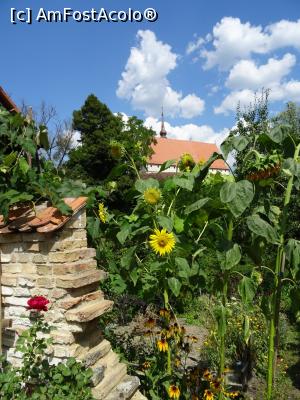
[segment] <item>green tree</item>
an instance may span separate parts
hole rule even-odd
[[[93,95],[89,95],[80,110],[73,111],[73,129],[80,132],[80,145],[69,153],[69,160],[66,165],[72,177],[81,179],[89,184],[93,184],[106,181],[117,181],[117,189],[114,189],[114,198],[119,200],[124,198],[126,191],[132,184],[133,178],[146,164],[147,159],[152,151],[150,145],[154,140],[155,135],[154,131],[143,126],[143,122],[136,117],[132,117],[125,121],[121,114],[116,115],[111,112],[107,106],[99,101],[97,97]]]

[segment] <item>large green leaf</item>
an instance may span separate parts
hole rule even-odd
[[[186,207],[185,212],[186,215],[190,214],[192,212],[202,208],[210,199],[211,198],[204,198],[197,201]]]
[[[159,183],[156,179],[150,178],[145,180],[140,179],[136,181],[135,186],[136,190],[140,192],[140,193],[144,193],[145,190],[149,188],[159,188]]]
[[[231,269],[235,266],[238,265],[241,259],[241,254],[239,246],[235,243],[230,249],[225,252],[217,252],[217,256],[222,268],[222,269],[227,270]]]
[[[170,218],[165,216],[159,215],[157,216],[157,220],[160,226],[163,228],[167,229],[169,232],[172,231],[173,227],[173,220]]]
[[[246,221],[247,225],[251,232],[258,236],[264,237],[269,243],[278,244],[279,240],[279,236],[277,232],[274,227],[273,227],[267,222],[257,215],[253,215],[248,217]]]
[[[174,183],[178,186],[184,189],[191,191],[193,190],[194,180],[194,179],[190,174],[190,176],[186,178],[180,177],[175,176],[173,179]]]
[[[176,233],[180,234],[179,233],[183,232],[184,228],[184,219],[181,218],[176,215],[175,214],[174,221],[174,228],[176,232]]]
[[[168,278],[168,285],[171,290],[176,297],[178,297],[180,293],[181,287],[182,286],[180,281],[177,278],[173,277],[172,278]]]
[[[116,236],[117,236],[117,238],[121,244],[125,244],[124,243],[126,240],[131,231],[131,227],[129,223],[126,222],[126,223],[122,225],[121,229]]]
[[[234,148],[238,151],[242,151],[246,148],[249,143],[249,139],[244,136],[239,136],[232,138],[232,143]]]
[[[30,168],[28,163],[24,157],[20,157],[18,163],[19,167],[21,171],[24,175],[28,172],[29,168]]]
[[[237,185],[235,182],[225,182],[221,188],[220,193],[220,198],[222,202],[223,203],[227,203],[231,201],[235,198]]]
[[[252,301],[255,295],[257,286],[256,284],[251,278],[244,276],[239,283],[238,287],[238,291],[244,304],[249,305]]]
[[[163,172],[164,171],[173,165],[176,164],[176,160],[168,160],[164,162],[161,166],[159,170],[159,172]]]
[[[296,279],[297,274],[300,268],[300,241],[293,239],[289,239],[285,247],[285,251],[286,257],[289,261],[293,278]]]
[[[282,169],[285,174],[289,176],[293,176],[292,175],[297,177],[300,178],[300,163],[296,161],[292,158],[289,158],[285,160],[282,166]]]
[[[175,262],[178,268],[178,276],[182,277],[183,278],[189,279],[191,272],[190,266],[185,258],[177,257],[175,258]]]
[[[222,187],[220,193],[221,202],[225,203],[231,212],[236,218],[240,216],[252,202],[254,195],[254,188],[252,183],[246,180],[244,180],[237,182],[226,182]]]

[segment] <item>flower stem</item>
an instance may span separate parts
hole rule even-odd
[[[271,306],[272,314],[270,319],[269,330],[268,362],[267,385],[267,400],[271,400],[272,396],[274,381],[276,370],[276,361],[279,342],[279,329],[280,309],[281,299],[282,279],[285,266],[285,261],[284,246],[285,238],[284,234],[288,215],[287,212],[291,197],[293,187],[294,177],[293,175],[289,178],[284,197],[283,213],[281,223],[281,230],[280,241],[277,252],[275,268],[274,283],[274,289]],[[300,150],[300,142],[296,147],[293,159],[297,161]]]

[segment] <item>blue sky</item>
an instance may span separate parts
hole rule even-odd
[[[185,139],[201,140],[219,143],[234,124],[235,109],[238,101],[245,105],[253,99],[253,93],[263,87],[271,87],[270,112],[278,112],[289,99],[300,103],[300,6],[298,0],[273,1],[199,0],[138,0],[125,1],[109,0],[0,0],[0,35],[1,41],[0,84],[18,104],[24,99],[27,104],[37,107],[42,100],[55,106],[61,118],[70,118],[73,110],[81,106],[88,94],[94,93],[114,111],[137,116],[145,120],[147,125],[159,130],[160,106],[164,103],[166,126],[170,136]],[[97,23],[47,23],[34,21],[32,25],[10,23],[10,7],[20,10],[26,7],[32,8],[34,17],[41,6],[46,10],[61,10],[66,6],[78,11],[104,7],[108,10],[126,10],[130,7],[142,11],[148,7],[154,7],[158,13],[157,22]]]

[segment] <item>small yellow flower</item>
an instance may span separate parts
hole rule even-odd
[[[169,396],[169,398],[174,399],[179,399],[180,395],[180,391],[179,387],[178,387],[175,385],[171,385],[168,390]]]
[[[158,230],[160,229],[155,229],[153,234],[150,235],[150,242],[149,240],[150,245],[155,252],[158,253],[162,256],[171,252],[173,249],[175,245],[175,238],[173,233],[168,233],[166,229]]]
[[[168,346],[169,348],[167,340],[165,338],[161,338],[161,339],[157,341],[157,346],[159,350],[159,351],[163,352],[167,352],[168,350]]]
[[[170,313],[169,310],[168,310],[164,308],[162,309],[160,309],[159,313],[161,317],[168,319],[170,317]]]
[[[159,189],[151,187],[151,188],[146,189],[143,194],[145,202],[151,205],[154,205],[158,203],[161,197],[161,193]]]
[[[204,391],[204,400],[212,400],[214,399],[214,395],[213,392],[207,389]]]
[[[181,360],[178,358],[176,358],[174,363],[176,367],[179,367],[181,364]]]
[[[235,398],[239,396],[239,392],[230,392],[232,393],[228,393],[230,398]]]
[[[212,378],[212,376],[209,370],[205,370],[203,374],[203,378],[206,380],[210,381]]]
[[[98,214],[101,221],[101,222],[106,223],[107,219],[107,211],[106,207],[105,207],[103,202],[101,202],[100,204],[99,202]]]

